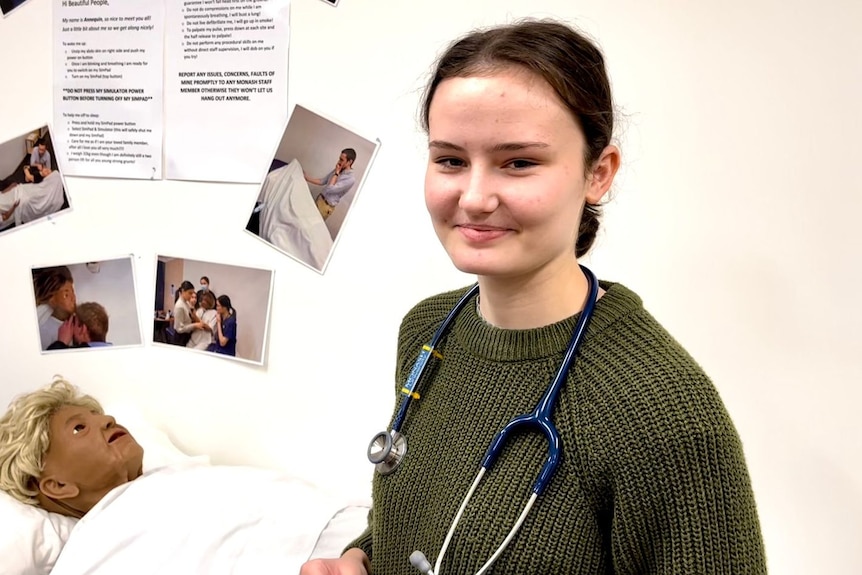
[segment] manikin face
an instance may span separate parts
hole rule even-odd
[[[76,296],[73,283],[68,281],[48,300],[48,304],[54,311],[54,316],[60,319],[64,320],[76,312]]]
[[[112,489],[138,477],[142,471],[143,450],[125,428],[117,424],[113,417],[94,413],[83,407],[66,406],[58,410],[51,418],[49,427],[50,447],[43,457],[43,470],[39,480],[39,488],[42,496],[65,502],[74,509],[87,511]]]
[[[553,271],[574,261],[578,226],[585,201],[598,202],[607,189],[600,189],[585,175],[583,134],[570,111],[542,78],[518,69],[508,69],[493,75],[447,79],[440,83],[431,103],[429,117],[429,158],[425,182],[425,200],[437,235],[456,267],[464,272],[485,276],[522,278]]]

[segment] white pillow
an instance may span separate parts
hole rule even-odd
[[[62,515],[49,512],[37,507],[22,503],[0,490],[0,561],[3,575],[48,575],[78,520]],[[125,426],[144,449],[143,467],[145,471],[189,460],[197,460],[209,463],[208,456],[193,457],[184,453],[175,446],[166,433],[148,424],[136,410],[127,407],[115,410],[106,408],[106,413],[113,415],[121,425]]]
[[[48,512],[40,508],[22,503],[0,490],[0,556],[4,574],[13,575],[47,575],[53,567],[64,545],[77,521],[70,517]]]

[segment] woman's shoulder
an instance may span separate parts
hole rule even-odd
[[[613,303],[613,298],[629,300],[625,312],[617,314],[603,326],[598,337],[585,347],[584,353],[599,359],[596,369],[585,369],[581,372],[591,382],[588,386],[592,403],[614,434],[624,433],[624,428],[649,429],[652,437],[665,437],[708,429],[716,431],[735,433],[717,388],[702,366],[680,341],[667,330],[642,304],[639,297],[623,286],[615,283],[607,293],[613,297],[606,303]]]

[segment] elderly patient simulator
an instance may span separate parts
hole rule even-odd
[[[98,401],[59,377],[48,386],[15,399],[0,420],[0,488],[22,503],[78,519],[55,564],[50,566],[52,575],[109,575],[134,572],[184,575],[190,573],[253,575],[266,572],[297,573],[302,562],[308,559],[322,530],[341,507],[338,497],[302,479],[280,471],[243,466],[211,465],[206,457],[192,457],[156,465],[144,458],[145,450],[126,428],[105,413]],[[145,447],[149,438],[142,424],[140,441]],[[153,443],[156,457],[160,448]]]
[[[77,518],[82,517],[111,490],[142,475],[143,449],[129,432],[109,415],[105,415],[99,403],[92,397],[80,394],[69,384],[62,382],[19,399],[0,420],[0,488],[22,502],[37,505],[47,510]]]

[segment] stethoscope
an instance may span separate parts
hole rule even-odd
[[[599,285],[596,277],[586,266],[580,265],[589,283],[589,294],[584,308],[573,331],[562,361],[551,383],[532,412],[517,416],[511,420],[496,434],[484,456],[481,468],[460,506],[445,538],[433,570],[422,551],[415,551],[410,557],[410,562],[426,575],[439,575],[442,562],[457,525],[468,503],[486,472],[493,464],[502,450],[503,445],[516,429],[527,427],[539,431],[545,435],[549,445],[549,453],[546,461],[532,488],[532,495],[509,533],[494,553],[475,575],[481,575],[487,571],[513,539],[538,497],[544,490],[555,472],[560,460],[561,442],[559,434],[551,420],[552,411],[557,397],[588,326],[598,295]],[[457,315],[471,298],[478,293],[479,287],[477,283],[459,300],[435,332],[430,343],[423,347],[401,391],[404,396],[396,416],[389,431],[382,431],[374,436],[368,447],[368,458],[382,475],[390,474],[399,466],[407,451],[407,441],[401,429],[408,408],[412,400],[419,397],[415,389],[432,355],[439,355],[436,348]]]

